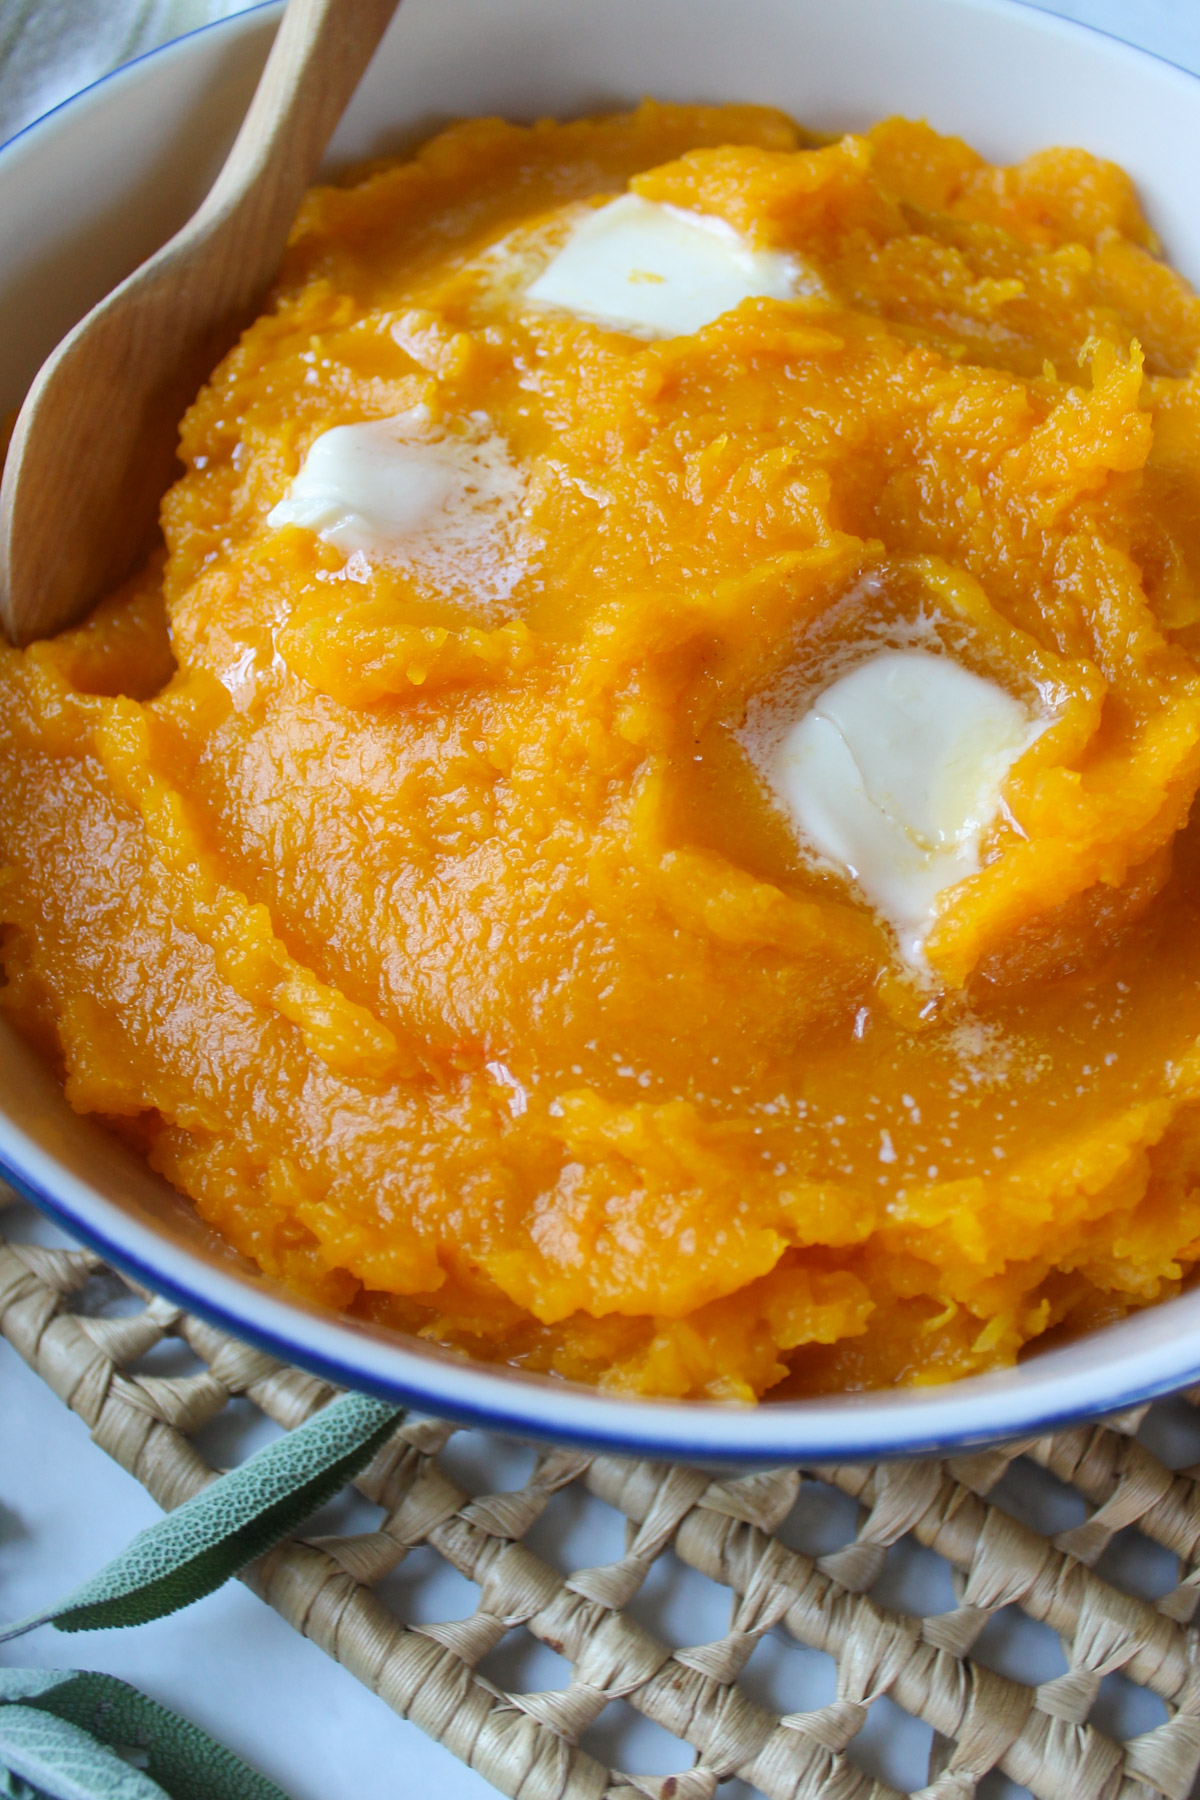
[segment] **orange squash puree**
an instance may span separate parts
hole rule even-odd
[[[0,659],[0,894],[7,1016],[59,1065],[70,1102],[125,1133],[238,1251],[301,1294],[468,1352],[635,1392],[732,1398],[949,1378],[1003,1364],[1051,1329],[1079,1330],[1175,1292],[1200,1253],[1200,837],[1188,821],[1200,766],[1200,303],[1163,261],[1122,171],[1073,149],[994,169],[962,143],[900,119],[816,149],[775,112],[644,105],[628,116],[529,128],[478,120],[305,201],[273,302],[216,372],[182,424],[184,475],[164,501],[166,552],[76,631]],[[798,678],[917,622],[966,665],[1047,704],[1051,725],[1014,766],[980,872],[946,893],[918,979],[852,885],[808,859],[747,759],[747,721]],[[265,523],[320,431],[424,405],[436,422],[484,414],[527,479],[525,560],[507,598],[482,608],[399,565],[351,558],[308,530]],[[818,277],[803,300],[750,300],[691,336],[649,342],[520,300],[573,204],[629,185],[644,197],[720,216],[757,243],[796,252]]]

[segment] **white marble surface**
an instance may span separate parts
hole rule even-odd
[[[196,1720],[278,1781],[297,1800],[487,1799],[491,1787],[385,1707],[236,1583],[185,1612],[140,1630],[65,1636],[48,1629],[0,1649],[3,1664],[86,1666],[119,1674]],[[157,1514],[140,1486],[91,1444],[85,1428],[37,1381],[8,1346],[0,1343],[0,1618],[17,1617],[76,1585]],[[203,20],[239,10],[239,0],[105,0],[0,0],[0,139],[111,65]],[[1047,9],[1121,35],[1200,73],[1200,0],[1048,0]],[[634,1606],[643,1621],[675,1644],[704,1642],[724,1634],[729,1596],[666,1558]],[[773,1634],[761,1644],[742,1679],[761,1700],[788,1712],[814,1707],[833,1697],[833,1664]],[[851,1754],[873,1773],[905,1789],[925,1780],[929,1730],[885,1700],[877,1703]],[[620,1521],[599,1504],[568,1494],[539,1525],[538,1549],[564,1567],[592,1564],[621,1554]],[[411,1624],[462,1616],[474,1608],[474,1589],[424,1550],[409,1558],[387,1585],[387,1596]],[[685,1765],[688,1753],[622,1704],[600,1719],[588,1746],[614,1765],[661,1774]],[[1051,1633],[1006,1613],[991,1623],[978,1651],[990,1664],[1027,1682],[1048,1679],[1066,1667]],[[898,1545],[877,1591],[886,1602],[913,1611],[952,1605],[948,1568],[928,1553]],[[517,1484],[528,1465],[528,1453],[473,1432],[456,1439],[451,1455],[466,1484],[480,1491]],[[830,1549],[853,1531],[853,1507],[815,1483],[806,1488],[786,1535],[804,1549]],[[561,1686],[569,1673],[562,1660],[526,1641],[503,1645],[484,1669],[506,1687],[524,1691]],[[1172,1560],[1129,1533],[1105,1560],[1107,1573],[1150,1596],[1174,1580]],[[1162,1719],[1162,1704],[1118,1676],[1107,1678],[1097,1721],[1124,1737]],[[1078,1502],[1047,1480],[1009,1489],[1005,1502],[1045,1530],[1058,1530],[1080,1517]],[[1156,1417],[1156,1449],[1178,1467],[1200,1458],[1200,1431],[1178,1408]],[[229,1433],[210,1448],[217,1461],[233,1461],[263,1435],[253,1430]],[[5,1228],[46,1241],[58,1240],[33,1214],[5,1215]],[[722,1800],[746,1800],[749,1790],[730,1782]],[[1010,1784],[989,1778],[991,1800]]]

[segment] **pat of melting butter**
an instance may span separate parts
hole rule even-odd
[[[449,439],[430,441],[420,432],[426,416],[416,412],[396,417],[336,427],[317,436],[283,499],[271,510],[266,523],[275,529],[291,524],[311,529],[348,554],[368,552],[430,528],[464,483],[464,445]]]
[[[477,414],[448,426],[434,425],[427,408],[419,407],[393,417],[332,428],[315,438],[296,477],[265,521],[272,530],[291,525],[310,529],[350,557],[401,565],[445,592],[471,598],[483,606],[508,598],[526,566],[532,541],[523,519],[526,480],[484,418]]]
[[[671,337],[693,333],[751,297],[794,298],[805,286],[805,273],[797,257],[776,250],[755,248],[722,219],[625,194],[586,214],[564,246],[526,290],[529,299],[629,333]]]
[[[769,773],[770,783],[804,838],[819,854],[844,870],[896,931],[904,958],[918,965],[943,892],[980,869],[982,838],[1001,810],[1003,784],[1014,762],[1045,728],[1011,695],[945,656],[908,649],[878,654],[832,684],[778,742]]]

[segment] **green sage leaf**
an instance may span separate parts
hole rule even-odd
[[[59,1800],[171,1800],[162,1787],[79,1727],[37,1707],[15,1704],[0,1706],[0,1761],[10,1772]]]
[[[274,1442],[135,1537],[126,1549],[93,1578],[47,1610],[26,1617],[0,1633],[1,1643],[48,1623],[66,1632],[136,1625],[170,1614],[214,1590],[300,1526],[362,1468],[390,1434],[400,1416],[396,1408],[367,1396],[349,1393],[329,1405],[302,1426]]]
[[[253,1770],[198,1727],[114,1676],[90,1671],[0,1668],[0,1720],[6,1704],[16,1703],[36,1707],[81,1728],[111,1747],[136,1749],[145,1755],[145,1773],[175,1800],[288,1800],[281,1788]],[[0,1785],[0,1800],[8,1799]]]

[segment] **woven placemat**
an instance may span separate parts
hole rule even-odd
[[[356,1485],[384,1514],[376,1529],[283,1544],[244,1576],[257,1594],[376,1694],[507,1794],[530,1800],[712,1800],[720,1782],[735,1775],[772,1800],[889,1800],[896,1791],[862,1771],[846,1753],[880,1695],[934,1729],[926,1800],[964,1800],[995,1770],[1043,1800],[1186,1800],[1200,1763],[1200,1636],[1191,1621],[1200,1597],[1200,1490],[1195,1471],[1171,1471],[1136,1436],[1147,1408],[1030,1442],[948,1461],[786,1469],[724,1480],[692,1468],[551,1449],[539,1455],[527,1483],[515,1491],[469,1495],[440,1460],[454,1427],[410,1416]],[[94,1441],[170,1509],[214,1478],[193,1437],[239,1398],[290,1430],[327,1402],[334,1390],[124,1282],[91,1253],[0,1240],[0,1332],[91,1431]],[[670,1554],[730,1591],[730,1630],[717,1641],[679,1649],[661,1641],[629,1610],[658,1559]],[[564,1575],[523,1541],[547,1508],[576,1483],[625,1518],[625,1554],[615,1561]],[[773,1630],[836,1659],[837,1698],[814,1711],[782,1716],[754,1700],[738,1680],[761,1638]],[[624,1700],[696,1752],[694,1768],[657,1777],[609,1769],[578,1742],[613,1700]],[[376,1590],[400,1562],[421,1545],[479,1587],[475,1614],[444,1624],[405,1625]],[[971,1652],[994,1614],[1014,1606],[1061,1637],[1067,1672],[1034,1687],[984,1666]],[[907,1536],[951,1564],[957,1604],[930,1616],[899,1611],[870,1596],[891,1547]],[[1071,1487],[1087,1506],[1083,1524],[1049,1539],[988,1497],[1023,1457]],[[828,1555],[810,1557],[778,1534],[807,1481],[831,1485],[860,1503],[855,1537]],[[480,1663],[517,1627],[570,1662],[571,1680],[561,1691],[510,1693],[477,1673]],[[1116,1535],[1133,1528],[1178,1558],[1178,1581],[1154,1602],[1122,1590],[1094,1568]],[[1102,1682],[1116,1672],[1164,1702],[1165,1722],[1122,1743],[1090,1723]],[[137,1366],[172,1337],[198,1358],[198,1372],[167,1378]]]

